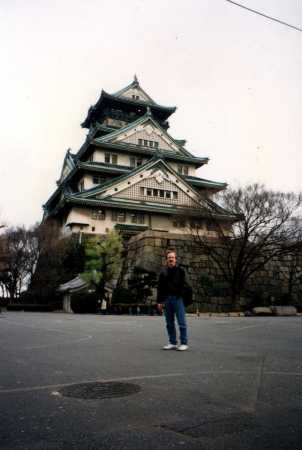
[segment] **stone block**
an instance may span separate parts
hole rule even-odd
[[[253,314],[257,316],[269,316],[273,314],[272,308],[270,307],[256,307],[252,309]]]
[[[293,316],[297,315],[297,309],[293,306],[285,306],[280,305],[276,306],[273,306],[272,309],[273,313],[278,316]]]
[[[158,247],[162,247],[162,239],[158,238],[155,238],[154,241],[155,246]]]

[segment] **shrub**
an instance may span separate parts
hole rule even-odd
[[[7,306],[7,310],[10,311],[23,311],[24,309],[24,305],[18,304],[8,304]]]
[[[130,290],[123,287],[118,287],[113,291],[112,298],[112,302],[111,300],[112,305],[117,304],[132,304],[136,303],[135,301],[135,297],[131,291]]]

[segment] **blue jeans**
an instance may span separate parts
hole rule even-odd
[[[177,344],[176,332],[175,323],[175,316],[176,316],[179,328],[180,334],[180,343],[186,345],[187,343],[187,329],[185,313],[185,309],[182,298],[178,298],[174,296],[168,296],[165,301],[165,312],[166,326],[169,338],[169,342],[173,345]]]

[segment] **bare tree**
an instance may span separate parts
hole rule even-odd
[[[201,252],[207,254],[211,262],[219,268],[224,279],[230,287],[231,295],[234,302],[245,288],[249,279],[272,259],[287,254],[295,248],[301,247],[301,229],[294,218],[302,204],[302,194],[276,192],[266,189],[264,185],[252,184],[243,188],[226,190],[220,195],[218,200],[222,208],[230,212],[230,220],[227,221],[222,209],[207,213],[206,221],[216,233],[205,232],[204,221],[191,221],[190,228],[194,244],[199,248]],[[200,212],[206,217],[204,211]]]
[[[3,290],[5,290],[9,293],[10,301],[13,302],[20,296],[21,291],[25,290],[30,283],[34,274],[41,251],[42,247],[46,244],[46,240],[41,244],[40,234],[41,234],[40,226],[37,225],[28,229],[23,226],[9,228],[1,235],[2,249],[2,262],[0,282]]]
[[[19,227],[15,228],[8,228],[2,236],[3,251],[5,256],[4,266],[1,273],[1,282],[5,287],[9,294],[11,302],[19,296],[24,282],[28,273],[28,247],[27,242],[28,238],[27,231],[24,227]]]
[[[79,273],[83,268],[83,254],[84,250],[75,245],[75,241],[70,238],[63,239],[60,235],[60,230],[55,222],[48,221],[34,226],[28,229],[24,227],[8,228],[0,237],[0,283],[1,289],[9,294],[10,300],[12,302],[16,301],[22,292],[29,288],[28,293],[31,302],[37,300],[44,302],[48,301],[52,297],[56,297],[56,289],[60,283],[66,281],[74,276],[74,272]]]
[[[288,252],[286,255],[286,260],[281,268],[281,272],[284,278],[287,282],[287,291],[285,295],[285,301],[296,304],[300,309],[301,305],[302,283],[302,244],[301,246],[302,238],[302,219],[294,218],[295,224],[298,230],[300,227],[300,237],[298,242],[286,242],[285,245],[287,246]]]
[[[31,298],[30,302],[47,303],[55,301],[59,284],[64,283],[83,271],[84,267],[84,244],[79,244],[78,240],[71,237],[63,237],[60,232],[60,229],[56,223],[49,220],[35,227],[32,231],[34,237],[31,241],[31,264],[29,264],[33,271],[31,274],[28,290],[28,294]]]

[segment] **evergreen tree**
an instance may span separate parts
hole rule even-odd
[[[87,240],[85,248],[85,267],[84,272],[80,275],[83,279],[94,287],[100,299],[104,298],[105,290],[105,284],[113,280],[117,276],[121,266],[122,240],[119,234],[114,231],[110,231],[105,238],[100,238],[96,237],[92,239]]]

